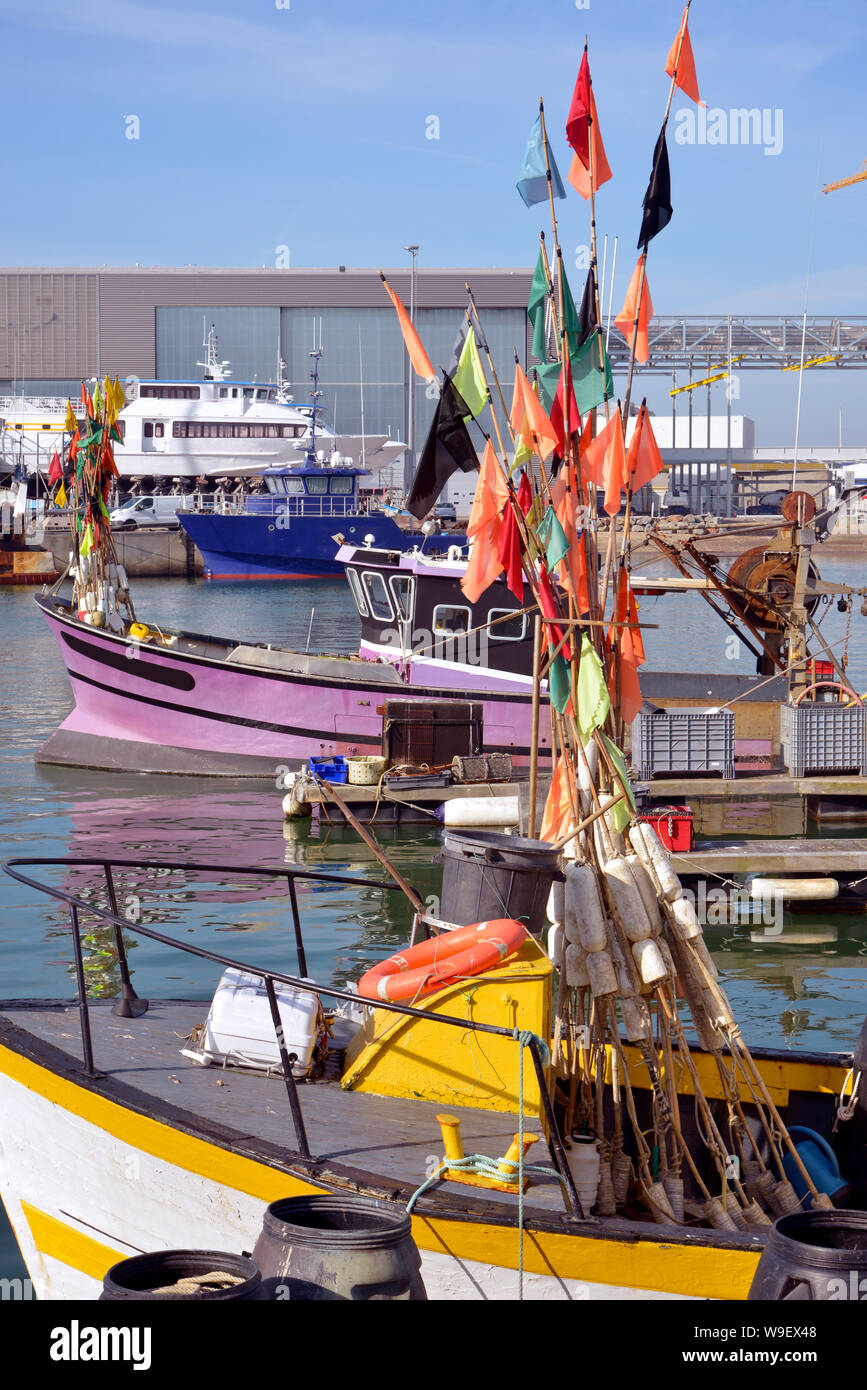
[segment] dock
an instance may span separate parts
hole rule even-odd
[[[678,876],[717,875],[724,877],[735,874],[756,873],[774,875],[790,875],[794,872],[813,874],[867,874],[867,838],[834,838],[808,839],[768,839],[725,842],[711,841],[697,844],[691,852],[672,852],[672,865]]]
[[[517,778],[509,782],[487,783],[453,783],[447,786],[403,788],[383,785],[379,794],[375,785],[336,784],[338,793],[364,824],[374,818],[378,824],[421,824],[442,821],[436,811],[448,801],[467,798],[518,799],[522,833],[526,833],[529,809],[529,781]],[[313,779],[301,778],[295,783],[295,798],[303,807],[318,808],[322,817],[339,824],[346,824],[342,813],[321,787]],[[537,801],[537,818],[541,820],[551,776],[540,774]]]

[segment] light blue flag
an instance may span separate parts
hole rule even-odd
[[[536,119],[529,138],[517,187],[524,203],[529,207],[548,198],[548,185],[540,114]],[[553,196],[563,200],[567,195],[552,152],[549,148],[549,154]]]

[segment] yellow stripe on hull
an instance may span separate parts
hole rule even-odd
[[[542,1276],[554,1288],[562,1281],[624,1289],[671,1295],[723,1299],[745,1299],[760,1256],[760,1251],[727,1249],[711,1245],[668,1243],[657,1239],[614,1239],[600,1233],[599,1237],[533,1230],[525,1232],[523,1261],[526,1274]],[[218,1185],[227,1195],[246,1194],[267,1204],[284,1197],[335,1191],[334,1187],[309,1182],[138,1113],[62,1077],[0,1045],[0,1073],[75,1118],[107,1134],[132,1151],[144,1152],[159,1162]],[[518,1233],[514,1225],[415,1214],[412,1232],[423,1256],[490,1269],[516,1270],[518,1262]],[[98,1280],[122,1254],[24,1200],[20,1201],[38,1251]]]

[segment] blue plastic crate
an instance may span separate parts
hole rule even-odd
[[[333,783],[348,783],[348,762],[346,758],[340,755],[327,757],[319,756],[308,758],[308,769],[316,776]]]

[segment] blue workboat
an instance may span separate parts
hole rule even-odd
[[[202,554],[207,578],[229,579],[316,578],[344,573],[335,557],[342,541],[356,545],[368,544],[377,549],[403,552],[423,543],[426,554],[435,554],[451,547],[466,545],[465,535],[443,534],[428,537],[419,530],[401,529],[396,509],[384,510],[359,499],[359,478],[365,474],[363,468],[309,458],[302,463],[265,470],[263,476],[268,492],[247,497],[243,511],[224,514],[216,511],[180,511],[177,519]]]

